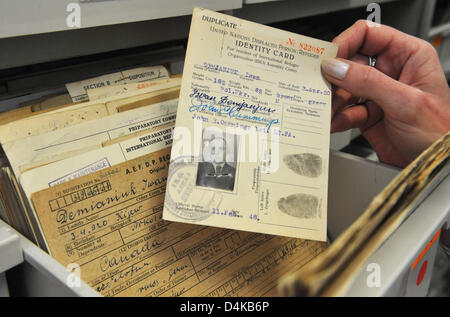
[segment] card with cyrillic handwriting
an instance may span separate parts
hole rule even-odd
[[[196,7],[193,14],[180,94],[163,217],[167,220],[324,241],[326,236],[328,170],[331,110],[331,87],[321,74],[321,62],[324,58],[335,57],[338,48],[334,44],[288,32]]]

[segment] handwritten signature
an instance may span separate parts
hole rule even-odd
[[[258,105],[249,104],[244,101],[239,103],[228,98],[228,96],[223,96],[219,99],[214,96],[198,91],[199,90],[193,87],[193,91],[189,96],[191,99],[191,104],[189,108],[189,112],[205,112],[209,113],[227,115],[232,118],[254,121],[266,124],[266,133],[270,130],[271,126],[275,124],[279,124],[279,120],[277,119],[268,118],[257,115],[259,113],[269,114],[273,113],[277,110],[269,107]],[[240,112],[244,108],[251,110],[251,115],[242,113]]]

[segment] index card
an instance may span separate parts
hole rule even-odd
[[[163,216],[167,220],[324,241],[326,236],[328,169],[331,109],[331,87],[321,74],[321,62],[324,58],[335,57],[338,47],[334,44],[265,26],[211,11],[197,8],[193,14],[182,81]]]

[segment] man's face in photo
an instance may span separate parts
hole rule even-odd
[[[209,145],[209,151],[211,162],[216,163],[221,163],[225,162],[225,157],[226,151],[225,140],[221,138],[217,138],[217,139],[212,140]]]

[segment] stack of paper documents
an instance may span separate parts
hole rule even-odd
[[[55,185],[51,182],[40,182],[48,177],[65,176],[61,182],[110,166],[116,162],[141,152],[139,139],[137,133],[159,129],[166,139],[153,145],[152,135],[147,143],[158,149],[159,144],[171,145],[171,129],[174,124],[181,78],[169,78],[166,68],[160,65],[150,68],[160,74],[167,74],[164,79],[154,79],[140,83],[111,86],[113,92],[105,91],[105,97],[96,101],[89,101],[64,105],[54,105],[48,109],[33,108],[34,103],[0,115],[0,142],[2,146],[1,181],[2,218],[45,249],[45,240],[27,193]],[[103,149],[102,161],[97,164],[87,164],[82,172],[72,168],[70,175],[60,174],[66,170],[52,167],[57,162],[70,158],[80,162],[81,154]],[[30,179],[30,175],[39,175],[39,171],[50,167],[50,173],[46,173],[44,178],[39,178],[39,183]],[[114,89],[130,86],[142,85],[128,91],[117,95]],[[114,150],[120,145],[129,146],[118,154]],[[121,140],[125,136],[130,136],[130,140]],[[24,180],[31,180],[26,186]],[[120,140],[116,145],[114,140]]]
[[[0,117],[0,141],[4,154],[0,164],[0,216],[46,251],[64,266],[78,265],[84,281],[105,296],[276,296],[278,281],[285,274],[301,271],[303,266],[327,248],[327,243],[300,239],[326,240],[326,204],[331,90],[320,72],[320,60],[336,55],[337,48],[331,44],[197,8],[194,12],[184,76],[171,76],[163,66],[118,73],[67,85],[72,100],[70,104],[4,113]],[[258,148],[250,148],[255,140]]]

